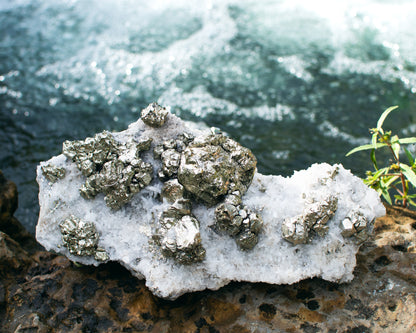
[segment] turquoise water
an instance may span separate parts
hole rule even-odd
[[[120,130],[139,117],[140,110],[152,101],[171,106],[174,113],[188,120],[219,128],[252,150],[258,158],[258,168],[261,173],[288,175],[315,162],[342,163],[360,176],[369,166],[365,152],[345,159],[344,154],[356,145],[368,142],[368,128],[374,126],[381,112],[390,105],[400,105],[400,111],[385,124],[401,135],[414,135],[416,131],[416,39],[414,35],[416,18],[416,1],[293,1],[243,1],[103,1],[1,0],[0,7],[0,167],[8,178],[17,183],[19,190],[19,208],[16,215],[30,231],[34,232],[38,209],[35,169],[38,162],[60,153],[63,140],[80,139],[105,129]]]

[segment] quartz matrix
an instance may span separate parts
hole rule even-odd
[[[36,232],[37,239],[47,249],[62,253],[78,263],[98,265],[109,260],[118,261],[139,278],[145,278],[147,286],[159,297],[174,299],[186,292],[208,289],[217,289],[233,280],[281,284],[293,283],[306,278],[319,277],[330,281],[345,282],[352,279],[357,248],[369,237],[374,219],[385,213],[377,193],[364,185],[361,180],[339,165],[316,164],[305,170],[295,172],[291,178],[261,175],[256,170],[256,159],[252,152],[224,134],[188,128],[183,121],[170,113],[168,108],[152,103],[142,111],[141,118],[124,131],[116,133],[104,132],[84,140],[64,142],[62,154],[40,164],[37,171],[39,187],[40,214]]]

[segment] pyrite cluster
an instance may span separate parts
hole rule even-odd
[[[263,223],[260,217],[241,204],[241,198],[251,183],[256,167],[256,159],[250,150],[221,134],[212,134],[199,136],[195,138],[191,134],[183,133],[175,139],[168,140],[156,146],[154,150],[154,157],[161,160],[162,165],[158,173],[159,179],[165,181],[161,196],[171,202],[175,202],[167,211],[163,212],[159,222],[161,226],[158,231],[160,243],[164,252],[173,257],[183,264],[202,260],[205,254],[200,241],[199,228],[199,223],[191,213],[191,208],[183,210],[183,207],[192,207],[190,198],[210,206],[220,203],[216,210],[215,229],[226,233],[234,238],[241,249],[247,250],[251,249],[257,244],[258,236]],[[179,236],[178,229],[188,237],[186,242]],[[187,222],[188,228],[184,227],[184,218]],[[225,199],[227,203],[221,203]],[[182,232],[185,228],[188,232]]]
[[[161,247],[162,251],[165,256],[174,258],[178,262],[182,264],[189,264],[202,261],[205,257],[206,252],[202,244],[199,230],[200,226],[199,222],[191,212],[191,200],[184,198],[185,192],[183,186],[179,183],[177,179],[170,179],[164,183],[161,194],[162,199],[172,204],[161,215],[159,219],[159,226],[155,236],[157,242]]]
[[[291,218],[285,219],[282,225],[282,237],[293,244],[301,244],[308,243],[315,234],[317,234],[322,237],[327,233],[328,229],[327,222],[332,218],[336,211],[338,200],[336,197],[331,196],[321,201],[314,202],[308,205],[302,214]]]
[[[63,145],[63,154],[74,161],[86,179],[80,190],[81,195],[86,199],[92,199],[99,193],[104,193],[106,205],[115,210],[119,209],[131,200],[132,196],[151,183],[153,176],[153,168],[151,164],[143,161],[140,157],[141,152],[149,149],[153,139],[146,139],[140,142],[136,142],[132,140],[124,144],[117,142],[111,133],[105,131],[98,134],[93,138],[77,141],[65,141]]]
[[[131,139],[123,143],[117,141],[111,133],[105,131],[90,138],[77,141],[65,141],[63,145],[63,154],[74,162],[85,178],[85,182],[79,190],[83,199],[93,199],[100,193],[104,193],[104,199],[107,206],[114,210],[118,210],[131,200],[134,195],[153,181],[153,167],[158,165],[157,175],[163,186],[160,196],[163,201],[167,201],[171,205],[159,215],[154,237],[163,254],[174,259],[180,264],[189,264],[202,261],[206,253],[201,240],[200,231],[200,223],[192,213],[192,204],[201,203],[209,207],[217,205],[213,230],[227,234],[234,238],[239,247],[244,250],[252,249],[256,245],[263,222],[260,216],[242,204],[242,197],[250,185],[256,169],[256,159],[250,150],[222,134],[209,134],[197,136],[184,132],[175,137],[153,143],[151,138],[144,138],[141,142]],[[97,234],[94,226],[72,216],[60,224],[64,243],[72,254],[81,255],[96,255]],[[142,110],[141,119],[145,125],[162,130],[169,117],[167,109],[153,102],[146,108]],[[43,175],[52,182],[65,176],[65,169],[52,165],[42,166]],[[153,161],[150,154],[146,154],[146,161],[142,160],[141,153],[153,149]],[[82,233],[78,238],[77,232]]]
[[[181,162],[178,171],[178,179],[187,191],[209,206],[212,206],[222,201],[227,194],[235,193],[241,197],[247,190],[254,176],[257,161],[250,150],[242,146],[233,140],[221,134],[212,134],[195,138],[184,150],[181,157]]]
[[[92,222],[84,221],[72,215],[60,223],[60,228],[64,245],[68,249],[71,254],[79,256],[94,256],[95,259],[99,261],[106,261],[109,257],[105,250],[99,247],[98,246],[99,235],[94,224]]]
[[[49,181],[53,183],[60,179],[64,178],[66,173],[65,169],[63,168],[58,167],[52,164],[48,164],[41,167],[42,172],[44,175]]]
[[[340,222],[341,233],[343,237],[350,237],[354,236],[357,243],[361,243],[367,240],[369,236],[367,232],[369,222],[365,216],[359,211],[353,210],[348,214],[344,220]]]
[[[247,207],[241,204],[241,199],[238,195],[232,194],[225,199],[225,202],[218,205],[215,211],[216,223],[215,228],[235,238],[237,245],[244,250],[250,250],[258,243],[258,235],[262,228],[263,224],[262,218],[257,213],[253,212]]]
[[[150,126],[155,127],[161,127],[165,122],[169,113],[167,109],[161,106],[156,103],[151,103],[146,108],[142,110],[141,114],[141,118],[144,123]]]

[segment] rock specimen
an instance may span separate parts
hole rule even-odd
[[[82,141],[65,141],[63,144],[63,154],[74,161],[79,169],[86,178],[85,182],[80,189],[80,194],[86,199],[91,199],[101,192],[105,193],[105,202],[112,209],[117,210],[130,201],[132,196],[150,183],[152,179],[153,168],[151,164],[142,161],[139,156],[140,152],[149,149],[152,139],[147,138],[138,142],[132,139],[124,143],[117,142],[109,132],[104,131],[93,138],[88,138]],[[59,170],[63,169],[52,165],[42,166],[42,171],[47,178],[51,181],[51,176],[56,175],[49,170]]]
[[[72,215],[70,217],[61,222],[59,226],[61,230],[63,245],[68,248],[70,253],[77,256],[94,256],[94,260],[103,261],[108,260],[108,256],[103,249],[97,247],[99,236],[96,230],[95,226],[92,222],[84,221]]]
[[[414,211],[400,209],[396,212],[389,208],[387,215],[375,220],[373,237],[362,246],[357,254],[357,267],[353,281],[338,285],[318,279],[308,279],[295,284],[278,286],[261,283],[236,283],[216,291],[207,291],[185,295],[178,302],[162,302],[151,295],[143,280],[138,280],[116,262],[92,269],[87,267],[81,268],[71,264],[67,258],[40,250],[26,250],[29,241],[23,234],[15,233],[13,239],[2,228],[9,228],[9,223],[1,223],[4,213],[11,214],[7,200],[14,200],[10,186],[3,186],[0,172],[0,285],[0,326],[3,332],[119,332],[125,331],[142,332],[250,332],[254,326],[257,332],[413,332],[416,322],[416,271],[414,267],[416,256],[416,215]],[[23,227],[15,220],[18,230],[24,231]]]
[[[376,192],[366,187],[361,180],[339,165],[317,164],[288,178],[262,175],[256,172],[256,160],[251,151],[224,135],[190,129],[179,119],[154,102],[142,112],[142,119],[130,125],[127,130],[117,133],[104,132],[82,141],[65,142],[62,154],[40,164],[38,170],[40,212],[36,238],[47,249],[62,253],[78,263],[97,265],[104,260],[118,261],[139,278],[145,278],[147,285],[157,296],[174,299],[186,292],[206,289],[216,289],[233,280],[282,284],[296,282],[306,278],[319,277],[331,281],[344,282],[352,279],[356,253],[361,242],[366,238],[375,218],[384,214],[384,209]],[[49,176],[54,169],[66,171],[63,178]]]
[[[317,233],[319,236],[323,236],[328,232],[329,228],[326,224],[334,215],[337,208],[338,199],[334,197],[329,197],[321,202],[315,202],[308,206],[303,214],[283,220],[282,229],[282,237],[287,240],[295,244],[307,243],[313,235],[313,233]],[[351,236],[355,233],[347,235]]]
[[[65,174],[65,170],[64,168],[60,168],[52,165],[45,165],[41,167],[41,169],[45,177],[51,182],[55,182],[59,179],[60,179],[64,178]]]
[[[162,107],[156,103],[152,103],[146,108],[142,110],[141,114],[141,118],[143,122],[149,126],[156,127],[161,127],[165,122],[168,114],[168,110],[166,108]]]

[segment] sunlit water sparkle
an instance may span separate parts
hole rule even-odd
[[[153,100],[171,106],[173,112],[186,120],[218,127],[252,150],[258,158],[258,168],[261,173],[288,175],[315,162],[342,163],[360,176],[369,165],[365,154],[344,158],[345,153],[354,146],[368,141],[368,128],[374,125],[380,113],[390,105],[400,105],[400,110],[387,125],[400,134],[413,135],[416,131],[415,107],[416,79],[416,43],[414,35],[416,18],[416,1],[371,0],[357,1],[298,0],[222,1],[101,1],[3,0],[0,4],[0,167],[8,178],[16,182],[19,189],[19,208],[16,215],[32,233],[36,224],[38,207],[35,168],[38,162],[59,153],[64,140],[80,139],[103,130],[121,130],[138,118],[140,110]]]

